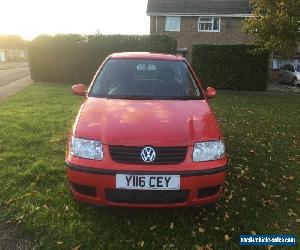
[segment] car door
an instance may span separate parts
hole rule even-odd
[[[294,81],[295,73],[295,66],[294,65],[290,65],[289,78],[289,80],[288,81],[292,83],[293,79]]]
[[[287,82],[291,82],[292,80],[293,72],[294,68],[293,65],[289,64],[287,66],[286,74],[285,79],[286,77],[285,81]]]
[[[281,75],[282,79],[282,81],[286,82],[287,80],[287,74],[288,70],[287,72],[288,65],[284,65],[282,69]]]

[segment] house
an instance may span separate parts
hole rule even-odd
[[[26,50],[14,49],[0,49],[0,62],[22,62],[27,60],[27,52]]]
[[[3,62],[7,61],[6,60],[6,55],[5,50],[0,50],[0,63]]]
[[[189,56],[193,44],[234,44],[249,43],[253,41],[253,35],[242,33],[242,21],[247,17],[251,16],[250,6],[248,0],[148,0],[147,15],[150,16],[150,34],[166,34],[172,36],[177,39],[178,54],[185,56]]]

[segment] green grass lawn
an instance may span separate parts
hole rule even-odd
[[[20,230],[33,239],[40,248],[83,249],[130,249],[134,248],[155,249],[202,249],[199,247],[207,245],[206,249],[239,249],[239,235],[252,233],[263,234],[295,234],[299,241],[300,195],[300,95],[260,93],[222,92],[211,102],[223,130],[230,159],[228,175],[225,186],[225,191],[215,209],[209,210],[202,208],[171,209],[130,209],[94,208],[75,203],[70,196],[64,168],[64,156],[67,133],[70,128],[82,101],[81,97],[71,96],[70,85],[48,84],[35,84],[15,96],[0,104],[0,222],[12,221]]]

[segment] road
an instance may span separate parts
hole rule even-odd
[[[18,80],[27,76],[29,76],[29,68],[27,63],[1,63],[0,66],[0,86],[2,86],[10,83],[14,81]]]
[[[32,82],[32,81],[29,74],[29,68],[27,63],[0,63],[0,101],[4,100],[5,99],[9,96],[16,94],[17,92],[22,90],[26,87],[33,83]]]

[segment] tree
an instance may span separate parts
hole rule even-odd
[[[0,49],[24,49],[25,45],[25,43],[23,39],[20,36],[16,35],[0,35]]]
[[[281,57],[288,57],[295,53],[296,50],[300,43],[300,0],[250,0],[250,4],[253,16],[248,18],[244,21],[244,31],[256,35],[255,42],[258,46],[255,52],[266,51],[270,51]]]

